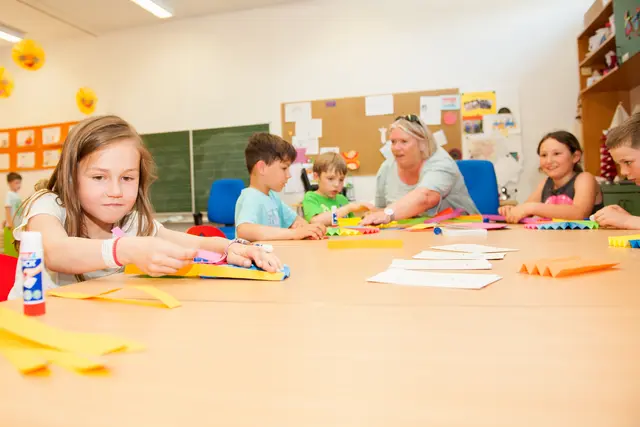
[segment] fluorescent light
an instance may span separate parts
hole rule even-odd
[[[167,5],[161,0],[130,0],[143,8],[157,17],[162,19],[169,18],[173,16],[171,8]]]
[[[0,38],[9,42],[14,43],[20,42],[25,36],[22,32],[12,28],[5,25],[0,24]]]

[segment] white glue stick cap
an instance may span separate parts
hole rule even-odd
[[[23,231],[20,236],[20,253],[29,252],[38,252],[42,251],[42,236],[40,232]]]

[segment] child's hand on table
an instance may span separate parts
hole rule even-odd
[[[244,267],[250,267],[253,262],[256,266],[268,272],[275,272],[280,271],[284,268],[283,264],[276,255],[265,251],[260,246],[237,244],[232,244],[229,248],[227,256],[227,263]]]
[[[134,264],[147,275],[155,277],[174,274],[182,268],[192,263],[197,251],[195,248],[185,248],[167,240],[156,237],[122,237],[117,244],[117,257],[121,264],[125,265],[130,264]]]
[[[510,209],[506,210],[506,221],[509,223],[518,224],[523,218],[534,215],[531,211],[533,204],[525,203],[520,205],[510,207]],[[507,206],[503,207],[506,208]]]
[[[295,229],[294,234],[295,238],[300,240],[305,239],[319,240],[324,239],[326,231],[325,225],[313,223],[315,224],[306,224]]]
[[[601,209],[594,214],[593,218],[599,225],[604,227],[619,228],[623,229],[628,228],[627,224],[629,220],[633,218],[633,216],[621,207],[617,205],[610,205]]]
[[[516,206],[510,205],[505,205],[507,206],[503,206],[499,207],[498,212],[498,213],[506,218],[509,214],[509,212]]]

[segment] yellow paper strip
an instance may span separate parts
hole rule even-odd
[[[126,288],[116,288],[101,292],[97,294],[88,294],[77,292],[69,292],[58,290],[47,291],[47,295],[63,298],[76,299],[100,299],[115,302],[119,302],[140,305],[168,308],[172,309],[181,306],[181,303],[171,295],[152,286],[146,285],[139,285],[135,286],[129,286],[128,288],[136,289],[153,297],[159,300],[161,302],[148,301],[129,299],[121,299],[108,297],[105,296],[117,292]]]
[[[406,228],[406,231],[421,231],[434,228],[438,225],[435,223],[430,223],[428,224],[419,224]]]
[[[198,269],[200,264],[191,264],[179,270],[171,276],[180,277],[198,277]],[[146,273],[141,270],[136,266],[131,264],[125,266],[124,274],[133,275],[146,275]]]
[[[38,353],[28,349],[12,348],[4,348],[0,347],[0,354],[4,356],[10,364],[11,364],[22,374],[29,374],[47,369],[49,362]]]
[[[402,240],[386,239],[359,239],[355,240],[328,240],[328,249],[353,249],[376,248],[400,248],[404,245]]]
[[[609,246],[618,247],[624,247],[629,248],[631,247],[630,240],[638,240],[640,239],[640,235],[628,235],[626,236],[612,236],[608,238],[609,242]]]
[[[223,265],[203,264],[200,267],[200,275],[203,276],[223,278],[244,279],[253,279],[271,281],[282,281],[285,273],[281,272],[272,273],[264,271],[229,267]]]
[[[354,217],[352,218],[338,218],[338,224],[340,227],[353,226],[358,226],[360,222],[363,219],[360,217]]]
[[[347,236],[362,235],[362,232],[361,232],[357,230],[345,228],[340,228],[339,231],[339,235],[342,236]]]
[[[0,327],[12,334],[40,344],[49,348],[91,355],[101,355],[111,353],[117,351],[127,351],[128,341],[113,336],[100,334],[80,333],[64,331],[45,324],[35,319],[27,317],[8,309],[0,307]]]

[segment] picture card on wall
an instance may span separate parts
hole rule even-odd
[[[319,153],[320,151],[320,154],[331,152],[336,153],[340,153],[339,147],[321,147]]]
[[[463,93],[461,97],[462,115],[465,116],[483,116],[487,114],[496,114],[496,93],[493,91],[487,91],[485,92],[475,92]]]
[[[483,131],[486,133],[499,133],[506,135],[520,134],[521,130],[519,124],[513,114],[491,114],[483,116]]]
[[[35,133],[33,129],[27,130],[21,130],[17,132],[17,145],[20,147],[27,147],[35,145]]]
[[[438,132],[433,133],[433,135],[438,145],[439,146],[443,146],[447,145],[448,141],[446,136],[444,132],[442,130],[436,131]]]
[[[8,171],[10,168],[10,155],[7,153],[3,153],[1,154],[0,155],[0,171]]]
[[[297,136],[292,136],[292,142],[293,146],[298,149],[305,149],[305,155],[315,155],[319,153],[319,143],[318,138],[304,138]]]
[[[0,132],[0,149],[7,148],[9,147],[9,133],[7,132]]]
[[[285,122],[289,122],[308,121],[312,119],[312,107],[310,102],[301,102],[299,103],[295,103],[285,104]]]
[[[54,127],[42,128],[42,142],[44,145],[59,144],[61,141],[61,126],[56,126]]]
[[[441,109],[441,98],[438,96],[420,96],[420,117],[424,124],[429,125],[441,125],[442,110]]]
[[[48,167],[55,167],[58,163],[60,158],[60,154],[61,154],[60,150],[45,150],[43,153],[43,167],[47,168]]]
[[[35,152],[18,152],[17,155],[17,160],[16,167],[22,169],[29,169],[35,167]]]
[[[369,96],[365,98],[365,112],[366,116],[390,115],[394,113],[394,99],[392,94],[387,95]]]
[[[441,101],[441,110],[445,111],[458,110],[460,109],[460,94],[453,94],[451,95],[443,95],[440,97]]]
[[[322,119],[312,119],[310,120],[298,121],[295,126],[296,130],[295,132],[297,137],[306,139],[317,138],[322,138]]]

